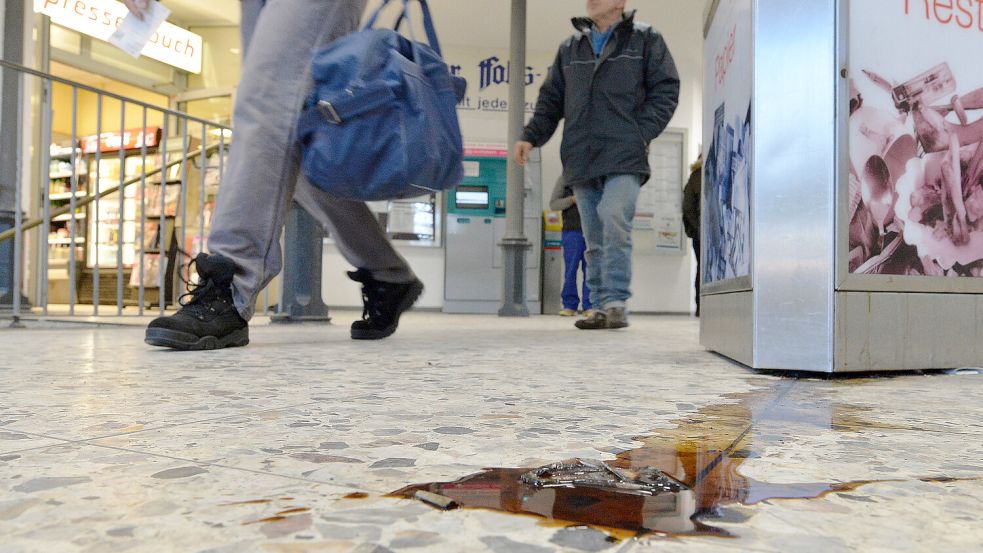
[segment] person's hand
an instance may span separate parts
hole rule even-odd
[[[519,140],[521,141],[516,142],[514,150],[514,159],[520,166],[524,166],[528,161],[530,153],[534,146],[529,142]]]
[[[149,8],[149,5],[152,0],[123,0],[123,2],[132,14],[142,21],[144,19],[144,15]]]

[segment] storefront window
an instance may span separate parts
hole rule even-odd
[[[56,25],[52,25],[50,32],[50,43],[52,48],[76,55],[82,54],[82,36],[78,33]]]
[[[100,39],[45,20],[48,26],[47,71],[59,78],[130,100],[126,102],[69,84],[52,82],[50,96],[41,109],[50,109],[50,141],[37,145],[48,150],[49,168],[39,183],[38,197],[53,211],[46,239],[49,304],[95,302],[94,277],[101,274],[98,294],[104,304],[116,301],[116,285],[121,284],[124,305],[158,303],[163,296],[173,303],[179,290],[177,271],[181,261],[176,252],[200,253],[204,248],[222,170],[219,151],[211,151],[205,160],[195,154],[169,168],[163,176],[155,172],[165,158],[172,162],[199,150],[201,143],[216,144],[223,138],[220,129],[171,117],[165,122],[163,112],[153,108],[176,109],[208,121],[230,123],[233,98],[240,71],[239,30],[233,26],[197,28],[205,43],[198,50],[203,57],[201,74],[189,73],[145,56],[135,59]],[[225,145],[231,143],[231,131],[224,134]]]
[[[237,86],[240,78],[242,54],[240,40],[240,32],[238,27],[228,26],[226,27],[193,27],[188,29],[202,37],[203,41],[202,70],[200,74],[190,74],[188,80],[188,90],[221,89]]]
[[[174,81],[174,70],[165,64],[143,57],[135,59],[125,54],[116,47],[98,40],[91,40],[90,55],[93,61],[124,71],[130,75],[158,83],[170,83]]]
[[[231,124],[232,104],[232,97],[229,95],[218,96],[184,102],[181,106],[181,110],[196,117],[224,124]]]
[[[178,109],[194,116],[228,125],[232,123],[233,99],[233,91],[238,84],[241,68],[240,34],[238,27],[230,26],[221,27],[199,27],[189,29],[203,37],[202,73],[188,75],[187,93],[178,97]]]

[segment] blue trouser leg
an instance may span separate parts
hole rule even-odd
[[[563,309],[577,310],[580,300],[578,293],[577,280],[578,272],[583,256],[583,236],[580,231],[572,230],[562,230],[562,246],[564,262],[564,282],[561,294]]]
[[[592,310],[591,292],[589,287],[587,278],[588,270],[585,254],[586,250],[586,242],[581,231],[580,237],[581,239],[580,264],[583,277],[583,281],[581,303],[584,311]]]
[[[630,295],[632,241],[631,233],[636,204],[642,179],[636,174],[616,174],[592,182],[576,185],[575,192],[587,246],[588,284],[594,296],[594,304],[606,309],[612,307],[624,307]]]
[[[603,183],[591,181],[576,185],[574,189],[581,218],[582,230],[586,243],[585,259],[586,265],[586,282],[592,294],[593,304],[603,307],[604,303],[601,271],[603,255],[602,251],[603,243],[603,226],[597,214],[597,206],[600,202],[603,189]]]

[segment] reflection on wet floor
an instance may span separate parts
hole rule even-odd
[[[768,382],[762,390],[726,397],[731,403],[711,405],[679,418],[673,430],[658,430],[654,436],[636,438],[645,445],[618,455],[616,459],[604,463],[572,460],[565,464],[536,468],[494,468],[450,482],[413,485],[394,492],[393,496],[420,499],[439,508],[469,507],[532,515],[565,524],[585,524],[601,528],[620,538],[649,533],[730,537],[730,532],[712,525],[721,515],[721,507],[734,504],[752,505],[769,499],[813,499],[834,492],[851,491],[872,481],[845,482],[810,482],[780,484],[756,481],[739,473],[739,468],[749,459],[761,457],[769,445],[776,445],[799,432],[857,432],[870,428],[915,431],[942,431],[946,429],[891,426],[866,419],[867,407],[834,403],[807,383],[785,380]],[[677,486],[631,488],[639,474],[654,482],[658,474]],[[952,479],[927,475],[922,482],[943,482]],[[606,484],[590,469],[608,473]],[[444,497],[443,505],[430,498]],[[558,468],[567,472],[555,476]]]

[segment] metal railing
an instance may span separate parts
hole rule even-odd
[[[0,60],[0,73],[11,71],[18,75],[19,89],[38,98],[31,117],[23,117],[22,134],[35,130],[35,159],[18,159],[14,228],[0,232],[0,244],[14,240],[12,312],[15,324],[24,314],[53,315],[143,315],[149,310],[164,315],[167,308],[175,306],[193,275],[184,275],[186,263],[198,253],[206,251],[208,227],[228,153],[229,126]],[[270,311],[270,289],[266,289],[258,314]],[[24,197],[26,174],[33,175],[30,196]],[[21,293],[30,292],[31,305],[23,304]],[[89,127],[82,133],[82,118]]]

